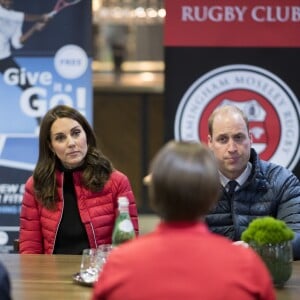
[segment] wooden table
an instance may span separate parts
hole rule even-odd
[[[91,300],[92,288],[83,286],[73,283],[72,279],[72,275],[79,271],[81,256],[75,255],[36,255],[0,254],[0,259],[8,269],[11,278],[12,286],[12,292],[13,300],[64,300],[68,299],[77,300]],[[293,274],[283,289],[276,289],[277,300],[300,300],[300,261],[293,262]]]
[[[291,277],[286,283],[284,288],[282,289],[276,289],[277,300],[299,300],[300,298],[300,261],[297,261],[293,262],[293,272]]]
[[[91,300],[92,288],[73,283],[72,275],[79,272],[81,256],[79,255],[39,255],[35,254],[31,255],[7,254],[0,254],[0,258],[9,271],[12,285],[12,294],[13,300],[65,300],[69,299],[76,300]]]

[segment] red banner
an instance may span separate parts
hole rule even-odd
[[[208,130],[207,126],[209,114],[220,105],[232,103],[244,111],[248,117],[253,141],[252,145],[262,159],[270,161],[288,168],[300,177],[300,88],[299,83],[300,61],[300,0],[242,0],[238,1],[228,0],[165,0],[166,10],[165,33],[165,125],[166,141],[172,139],[207,142]]]
[[[196,0],[172,0],[165,3],[167,11],[165,29],[165,46],[192,46],[242,47],[300,47],[300,0],[295,0],[276,1],[272,0],[239,0],[241,1],[229,0],[202,1]]]

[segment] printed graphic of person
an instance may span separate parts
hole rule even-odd
[[[22,12],[13,10],[12,8],[13,0],[0,0],[0,71],[3,75],[7,69],[11,68],[15,68],[21,70],[20,66],[13,57],[11,51],[11,46],[15,49],[19,49],[23,47],[24,43],[35,33],[42,30],[47,23],[51,17],[49,14],[29,14]],[[24,22],[30,22],[35,23],[26,32],[22,33],[22,27]],[[18,86],[23,90],[25,90],[31,87],[31,86],[27,79],[25,83],[18,83]],[[33,109],[38,110],[34,103],[37,98],[33,96],[30,100],[30,105]],[[41,120],[37,119],[38,123]]]

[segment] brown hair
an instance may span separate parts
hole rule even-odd
[[[85,159],[82,174],[82,182],[84,186],[92,191],[100,191],[108,179],[112,171],[113,167],[111,163],[101,152],[97,147],[96,137],[93,130],[83,115],[73,108],[65,105],[59,105],[48,111],[42,120],[40,128],[39,139],[39,154],[37,163],[33,173],[34,185],[34,189],[37,199],[47,208],[54,209],[58,198],[56,179],[56,170],[58,159],[52,151],[50,147],[51,143],[50,134],[51,128],[54,121],[60,118],[69,118],[77,121],[82,127],[86,134],[88,149]]]
[[[213,155],[206,145],[198,143],[170,141],[157,154],[152,162],[150,170],[151,174],[151,180],[149,186],[149,193],[150,203],[152,207],[161,218],[167,221],[193,221],[206,214],[218,198],[220,190],[219,185],[219,177],[216,164]]]
[[[231,105],[225,105],[217,107],[214,111],[213,111],[208,120],[208,131],[210,136],[213,136],[213,124],[215,116],[221,112],[225,112],[236,113],[240,114],[243,119],[244,120],[247,127],[248,132],[249,130],[249,124],[247,115],[240,109],[238,107]]]

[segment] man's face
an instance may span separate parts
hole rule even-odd
[[[240,114],[236,112],[221,112],[214,117],[212,135],[208,135],[208,145],[213,152],[217,160],[220,172],[228,178],[233,179],[237,178],[244,171],[249,160],[252,141],[246,124],[244,120]]]

